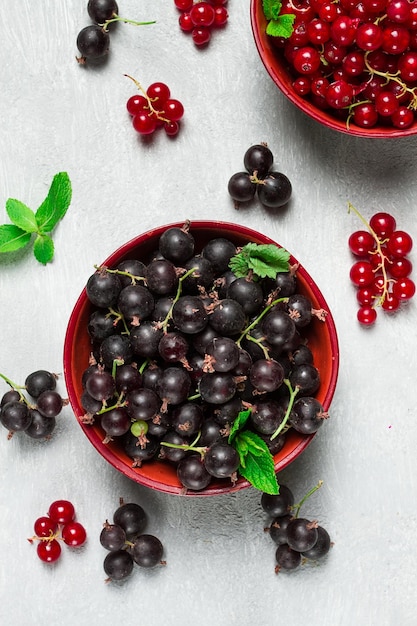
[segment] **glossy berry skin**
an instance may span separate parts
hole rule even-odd
[[[239,456],[236,450],[229,444],[225,442],[216,442],[209,448],[204,457],[204,464],[207,471],[213,476],[217,478],[226,478],[231,476],[238,469],[240,462]]]
[[[401,301],[405,301],[411,299],[415,295],[416,289],[415,283],[409,278],[405,277],[395,282],[392,288],[393,295]]]
[[[98,24],[102,24],[106,21],[117,15],[118,11],[118,6],[115,0],[89,0],[87,6],[87,11],[91,19]]]
[[[374,278],[374,272],[370,262],[366,261],[358,261],[352,265],[350,272],[350,277],[351,281],[354,285],[362,287],[371,284]]]
[[[261,506],[266,513],[272,517],[281,517],[289,513],[294,503],[294,496],[290,488],[284,485],[280,485],[278,494],[276,495],[262,493],[261,500]]]
[[[77,547],[81,546],[85,543],[87,536],[85,528],[78,522],[73,521],[65,525],[62,530],[62,538],[65,544],[72,547]]]
[[[309,559],[319,559],[325,556],[329,551],[331,547],[331,541],[330,537],[328,533],[320,524],[317,528],[317,540],[313,547],[308,550],[302,552],[302,556]]]
[[[301,556],[300,552],[294,550],[286,543],[282,543],[284,544],[279,545],[276,551],[275,556],[277,564],[276,572],[277,572],[281,569],[287,570],[291,570],[295,569],[300,565],[301,561]]]
[[[396,230],[390,236],[387,243],[387,247],[388,251],[393,257],[400,258],[406,256],[411,251],[413,244],[412,238],[408,233],[404,231]]]
[[[247,202],[253,199],[255,195],[257,189],[256,184],[252,183],[251,176],[246,172],[237,172],[229,179],[228,186],[228,191],[231,198],[237,202]]]
[[[289,523],[287,529],[287,541],[289,546],[294,550],[301,552],[305,552],[313,548],[318,538],[317,523],[313,522],[304,518],[296,518]]]
[[[123,580],[128,577],[132,573],[134,565],[133,559],[130,553],[124,550],[115,551],[109,552],[105,558],[103,564],[104,570],[108,577],[108,580],[113,580],[118,581]]]
[[[190,16],[193,23],[196,26],[210,27],[214,21],[215,15],[213,6],[208,2],[202,1],[194,4],[190,10]]]
[[[163,554],[163,546],[160,540],[153,535],[144,534],[136,537],[132,550],[132,556],[135,563],[141,567],[150,568],[160,564]]]
[[[396,221],[394,217],[388,213],[384,212],[378,212],[373,215],[370,219],[369,224],[379,238],[383,239],[389,236],[393,233],[396,228]]]
[[[264,144],[256,144],[247,149],[244,155],[243,161],[246,169],[249,174],[252,175],[256,172],[257,178],[263,179],[271,169],[273,164],[273,152]]]
[[[97,59],[103,57],[108,53],[110,45],[110,38],[109,33],[105,31],[98,25],[90,25],[83,28],[78,35],[76,43],[79,51],[83,60],[90,59]]]
[[[52,563],[56,562],[59,558],[61,554],[61,548],[60,543],[55,539],[51,539],[53,540],[40,541],[37,546],[37,554],[41,561],[48,563]]]
[[[286,175],[280,172],[271,171],[265,178],[262,183],[258,185],[257,192],[260,202],[265,206],[273,209],[282,207],[288,203],[292,194],[292,186],[290,181]]]
[[[74,507],[70,501],[66,500],[58,500],[51,503],[48,512],[49,517],[57,524],[67,524],[73,521],[75,515],[75,511]]]
[[[38,370],[28,375],[25,381],[25,386],[27,391],[33,398],[37,398],[43,391],[50,390],[55,390],[56,386],[56,376],[50,372],[46,370]]]
[[[35,521],[34,526],[34,531],[36,536],[45,538],[46,537],[50,537],[56,533],[57,529],[57,523],[53,521],[50,517],[46,516],[42,516]]]
[[[362,305],[358,310],[357,314],[357,318],[360,324],[364,326],[370,326],[374,324],[377,318],[377,314],[376,309],[369,305]]]
[[[356,231],[350,235],[348,242],[349,250],[356,256],[363,256],[374,249],[375,245],[375,241],[372,235],[368,231],[360,230],[361,231]]]

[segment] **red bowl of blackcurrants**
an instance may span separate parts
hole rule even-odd
[[[138,483],[165,493],[193,496],[225,494],[253,485],[230,453],[229,437],[236,417],[246,415],[247,424],[267,446],[273,477],[302,453],[327,419],[337,380],[339,360],[338,343],[334,321],[322,293],[307,271],[281,246],[262,234],[238,224],[213,221],[189,221],[154,228],[125,243],[91,272],[70,316],[64,344],[64,372],[69,400],[77,421],[93,446],[114,468]],[[291,398],[302,405],[314,402],[314,417],[308,415],[303,427],[297,430],[297,415],[288,409],[290,392],[301,391]],[[268,274],[258,267],[264,252],[285,258],[286,267]],[[249,249],[244,262],[254,268],[242,279],[242,254]],[[293,294],[293,309],[289,310],[289,294]]]
[[[277,8],[279,3],[251,0],[251,24],[257,50],[270,77],[289,100],[305,113],[320,123],[332,129],[352,135],[374,138],[386,138],[413,135],[417,130],[417,4],[407,0],[377,0],[365,3],[354,0],[283,0],[279,14]]]

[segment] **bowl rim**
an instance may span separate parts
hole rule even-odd
[[[264,66],[272,80],[285,96],[304,113],[318,122],[327,127],[348,135],[368,138],[387,139],[417,135],[417,119],[410,128],[404,130],[387,127],[376,126],[365,130],[351,122],[347,128],[345,121],[339,121],[325,111],[320,109],[308,100],[297,94],[289,88],[287,82],[282,78],[286,71],[282,66],[282,71],[278,71],[276,66],[271,61],[271,57],[277,58],[268,42],[268,36],[265,31],[266,20],[262,8],[262,0],[251,0],[250,13],[251,27],[257,50]]]
[[[71,371],[73,348],[73,338],[80,314],[89,303],[85,286],[76,301],[69,318],[64,340],[63,357],[63,370],[69,402],[76,420],[91,443],[99,454],[111,465],[120,472],[137,483],[152,489],[166,493],[191,497],[200,497],[210,495],[222,495],[238,491],[251,486],[249,482],[241,477],[235,485],[211,485],[200,491],[187,490],[184,495],[182,487],[167,485],[161,478],[160,482],[156,477],[150,478],[139,473],[137,469],[129,467],[112,452],[111,445],[104,444],[93,428],[81,422],[76,413],[80,415],[84,412],[80,406]],[[339,370],[339,344],[336,328],[331,312],[321,291],[310,275],[298,261],[291,255],[291,263],[299,263],[297,271],[312,290],[320,306],[329,313],[326,318],[332,357],[331,374],[327,391],[322,403],[324,410],[328,410],[335,392]],[[281,247],[281,245],[266,235],[246,226],[225,221],[205,220],[190,220],[190,230],[219,230],[232,232],[251,241],[261,239],[263,243],[268,243]],[[101,265],[110,267],[124,255],[131,253],[131,249],[153,238],[158,238],[167,228],[184,226],[184,221],[158,226],[132,238],[120,246],[105,259]],[[304,437],[280,462],[275,463],[275,472],[281,471],[296,459],[312,441],[316,433]]]

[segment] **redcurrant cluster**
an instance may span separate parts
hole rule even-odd
[[[144,533],[148,520],[147,514],[141,506],[133,502],[125,503],[121,498],[120,505],[113,514],[113,523],[105,522],[100,535],[100,543],[109,552],[104,560],[104,570],[108,577],[105,582],[124,580],[131,574],[135,564],[147,568],[167,564],[162,560],[163,552],[163,546],[160,540],[153,535]]]
[[[274,158],[272,152],[265,143],[252,145],[246,152],[243,159],[244,163],[245,171],[237,172],[229,179],[228,186],[228,191],[235,203],[235,207],[238,209],[241,203],[250,201],[257,195],[259,201],[266,207],[274,209],[279,208],[287,204],[291,197],[292,193],[292,186],[287,176],[280,172],[273,170],[273,164]]]
[[[163,127],[168,136],[176,136],[180,129],[180,121],[184,113],[184,107],[180,101],[172,98],[169,87],[164,82],[157,82],[153,83],[145,90],[138,81],[133,78],[128,76],[136,85],[140,93],[132,96],[128,100],[126,106],[128,112],[132,117],[132,124],[134,129],[141,135],[151,135],[159,128]]]
[[[32,438],[37,439],[49,438],[56,426],[56,418],[69,400],[63,398],[56,390],[57,375],[45,370],[37,370],[27,376],[24,386],[17,385],[4,375],[0,373],[0,377],[12,388],[2,396],[0,403],[0,422],[8,431],[8,439],[12,437],[15,432],[22,431]],[[25,395],[24,390],[28,393],[29,398]]]
[[[293,87],[297,94],[308,99],[317,107],[328,111],[339,119],[345,119],[348,127],[351,121],[361,128],[371,128],[378,124],[406,130],[415,122],[417,105],[417,3],[406,0],[374,0],[363,2],[355,0],[284,0],[281,13],[295,15],[292,33],[288,39],[273,38],[274,43],[283,50],[283,54],[294,76]]]
[[[396,229],[396,219],[391,215],[380,211],[372,216],[368,223],[353,206],[349,205],[366,226],[366,230],[359,230],[352,233],[348,241],[349,249],[359,260],[355,261],[350,270],[350,279],[357,288],[357,299],[360,306],[357,315],[358,321],[364,325],[372,325],[377,319],[377,307],[389,312],[395,312],[400,306],[401,302],[411,299],[415,293],[415,284],[410,277],[412,270],[412,264],[407,255],[411,251],[413,243],[411,236],[405,231]]]
[[[282,570],[294,570],[301,564],[310,560],[315,561],[327,555],[332,545],[329,534],[317,521],[299,517],[300,508],[308,498],[323,484],[321,480],[317,485],[310,490],[298,504],[294,504],[294,496],[292,490],[284,485],[280,485],[279,495],[263,493],[261,499],[261,506],[268,515],[272,519],[264,530],[269,533],[270,537],[277,546],[275,555],[276,561],[275,572],[278,573]]]
[[[61,556],[61,539],[68,547],[80,547],[85,543],[87,536],[86,531],[83,525],[75,520],[75,510],[73,504],[67,500],[56,500],[50,506],[47,515],[39,517],[34,524],[34,529],[35,535],[27,540],[31,543],[37,542],[37,554],[41,561],[48,563],[53,563]]]
[[[113,23],[120,22],[129,23],[135,25],[144,25],[153,24],[155,21],[145,22],[140,22],[118,16],[118,6],[115,0],[89,0],[87,6],[88,15],[94,23],[83,28],[78,34],[76,43],[81,56],[76,58],[79,64],[85,65],[88,61],[100,59],[109,53],[110,39],[109,28]]]
[[[203,46],[208,44],[211,39],[212,33],[212,29],[222,27],[226,25],[228,18],[228,13],[226,7],[228,0],[210,0],[206,1],[196,0],[174,0],[175,7],[182,12],[179,17],[179,25],[182,32],[191,33],[193,41],[196,46]]]

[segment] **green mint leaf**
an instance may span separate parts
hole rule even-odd
[[[29,234],[37,231],[37,224],[34,212],[22,202],[16,199],[10,198],[6,202],[6,211],[12,223]]]
[[[10,225],[6,224],[0,226],[0,253],[12,252],[24,247],[28,244],[31,238],[31,234],[14,225]]]
[[[295,19],[295,14],[283,14],[285,15],[280,15],[276,18],[268,22],[266,29],[266,33],[271,36],[284,38],[286,39],[290,37],[293,31],[293,26]]]
[[[245,431],[245,438],[244,443],[249,449],[249,441],[251,441],[253,447],[256,451],[255,455],[250,448],[245,456],[245,464],[239,466],[239,473],[257,489],[263,492],[274,495],[278,494],[279,488],[276,477],[273,458],[265,442],[257,435],[249,431]],[[236,439],[239,440],[242,434]],[[262,449],[261,453],[258,452]]]
[[[265,448],[264,443],[261,439],[261,445],[257,440],[258,438],[256,434],[247,430],[242,432],[238,434],[239,442],[238,446],[244,445],[245,449],[249,452],[255,456],[259,456],[265,453]]]
[[[251,413],[251,408],[246,410],[240,411],[237,417],[232,424],[228,439],[228,442],[231,443],[234,438],[239,431],[243,428],[249,418]]]
[[[230,260],[229,266],[236,276],[241,277],[246,276],[251,269],[254,275],[260,278],[268,277],[275,278],[278,272],[288,271],[290,255],[288,251],[273,244],[263,244],[247,243],[241,250],[241,251]],[[242,273],[236,274],[236,269],[242,270]],[[242,274],[245,267],[247,268],[246,274]]]
[[[52,260],[54,253],[54,245],[52,239],[48,235],[44,234],[38,234],[34,242],[34,246],[33,250],[35,258],[41,263],[45,265]]]
[[[237,278],[241,278],[246,277],[249,271],[249,267],[247,261],[245,257],[239,254],[238,254],[231,258],[229,263],[229,267],[234,274]]]
[[[72,196],[72,186],[67,172],[60,172],[54,176],[47,196],[38,209],[35,215],[40,233],[50,233],[56,225],[64,216],[70,204]]]
[[[276,19],[280,12],[282,7],[282,3],[278,0],[263,0],[263,8],[264,14],[267,20]]]

